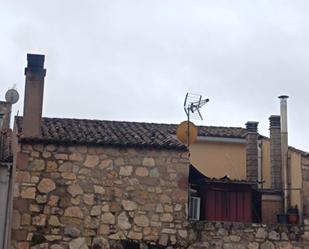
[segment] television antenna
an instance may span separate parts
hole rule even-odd
[[[200,112],[201,107],[205,105],[209,101],[208,97],[207,99],[202,99],[202,95],[190,93],[187,93],[185,97],[184,104],[184,110],[186,114],[187,118],[187,120],[182,122],[177,128],[176,134],[179,141],[185,144],[186,144],[188,148],[196,139],[198,134],[197,128],[194,124],[194,123],[190,121],[190,118],[203,120],[203,118]]]
[[[190,121],[190,117],[194,119],[198,119],[203,120],[203,118],[200,112],[200,108],[204,106],[209,100],[208,98],[204,99],[202,99],[202,95],[190,93],[187,93],[185,97],[184,105],[184,109],[187,116],[188,121]]]

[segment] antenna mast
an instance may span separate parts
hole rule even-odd
[[[200,112],[201,107],[205,105],[209,100],[208,98],[204,99],[202,99],[202,95],[190,93],[187,93],[185,97],[184,104],[184,110],[186,114],[187,118],[187,147],[189,147],[190,143],[190,118],[196,119],[203,120],[203,118]]]

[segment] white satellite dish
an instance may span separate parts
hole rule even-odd
[[[19,99],[19,92],[18,94],[17,90],[13,89],[10,89],[6,92],[5,97],[6,101],[12,104],[18,103],[17,102]]]

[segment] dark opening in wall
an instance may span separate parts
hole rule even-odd
[[[123,241],[123,248],[126,249],[140,249],[140,247],[139,243],[133,241],[125,240],[127,241]]]

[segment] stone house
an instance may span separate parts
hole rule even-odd
[[[11,140],[12,132],[9,125],[11,110],[11,104],[7,102],[0,101],[0,248],[2,248],[6,245],[8,236],[7,237],[8,225],[7,218],[10,207],[8,206],[9,202],[8,195],[9,197],[9,189],[11,178],[12,161],[11,144]]]
[[[199,239],[201,226],[196,229],[188,217],[188,200],[193,197],[189,175],[196,171],[204,184],[198,183],[198,189],[206,186],[205,193],[215,186],[225,189],[232,187],[243,202],[254,199],[257,193],[261,193],[259,203],[262,216],[268,214],[262,210],[279,210],[281,206],[281,192],[276,188],[261,191],[265,186],[271,186],[273,179],[271,160],[277,162],[281,154],[276,153],[277,159],[269,156],[273,138],[278,139],[278,134],[269,139],[258,134],[257,129],[257,122],[248,122],[246,128],[218,127],[199,127],[198,141],[190,147],[190,159],[186,147],[179,143],[175,136],[177,125],[161,124],[57,118],[42,118],[44,78],[46,71],[44,67],[44,56],[36,55],[28,55],[28,64],[25,71],[26,81],[23,117],[16,117],[11,141],[13,161],[12,184],[13,193],[10,226],[11,248],[50,248],[54,249],[93,248],[117,248],[121,245],[125,248],[133,248],[130,241],[138,241],[150,245],[181,247]],[[309,154],[290,148],[291,152],[299,163],[302,181],[305,187],[309,172],[307,159]],[[202,239],[204,244],[209,237],[216,241],[221,237],[212,233],[217,230],[228,237],[230,232],[234,230],[221,225],[206,224],[205,228],[208,232]],[[253,242],[247,239],[247,235],[238,232],[235,239],[227,238],[224,243],[238,243],[243,235],[245,244],[260,245],[262,241]],[[306,192],[304,190],[301,200],[306,208]],[[249,222],[255,221],[251,216]],[[269,219],[273,219],[274,213]]]

